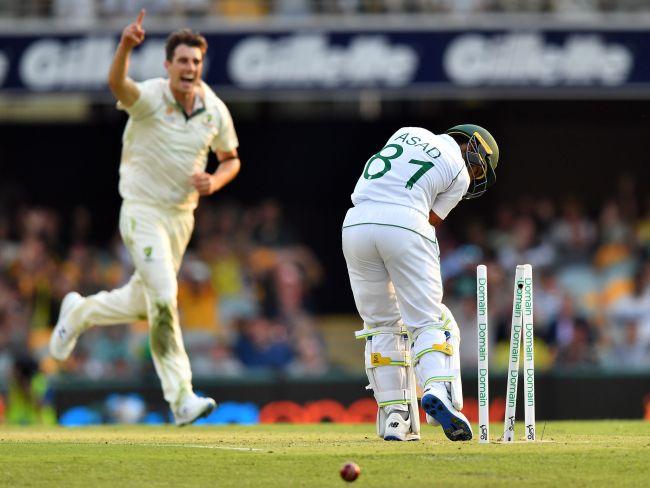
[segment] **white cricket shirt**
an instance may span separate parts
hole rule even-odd
[[[137,84],[141,95],[131,107],[124,107],[118,102],[118,108],[125,110],[130,116],[124,131],[120,175],[119,191],[124,200],[130,202],[140,202],[162,207],[184,210],[192,210],[197,206],[199,195],[190,182],[192,174],[205,170],[209,150],[231,151],[238,147],[238,141],[231,116],[226,106],[206,84],[202,82],[203,97],[197,100],[193,114],[188,118],[173,96],[167,79],[155,78]]]
[[[449,135],[437,135],[425,129],[416,127],[404,127],[395,132],[380,151],[368,160],[352,194],[353,207],[347,213],[343,227],[368,223],[375,223],[407,228],[416,232],[431,240],[435,240],[435,231],[428,221],[430,209],[443,220],[465,195],[470,183],[470,178],[458,144]]]

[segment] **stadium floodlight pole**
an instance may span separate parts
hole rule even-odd
[[[524,266],[523,310],[523,343],[524,365],[524,392],[526,439],[528,441],[535,441],[536,437],[535,424],[535,390],[534,367],[534,349],[533,290],[532,265],[528,264]]]
[[[489,378],[488,345],[489,341],[488,326],[488,298],[487,275],[487,269],[485,265],[477,265],[477,334],[478,342],[477,346],[478,356],[478,394],[479,416],[479,443],[489,443]]]
[[[504,442],[512,442],[514,439],[514,435],[517,395],[517,389],[519,370],[520,350],[522,326],[522,303],[524,283],[524,265],[518,265],[516,269],[514,285],[510,343],[507,382],[506,399],[506,405],[504,423],[504,433],[503,438]]]

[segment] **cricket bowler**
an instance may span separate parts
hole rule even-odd
[[[160,379],[165,400],[169,403],[177,425],[186,425],[210,413],[216,406],[214,399],[195,396],[193,391],[190,364],[183,342],[177,308],[177,274],[194,226],[194,212],[200,196],[211,195],[232,180],[239,173],[238,140],[228,108],[201,79],[207,43],[204,37],[189,30],[176,31],[167,38],[165,67],[168,77],[151,79],[137,83],[127,76],[130,56],[133,49],[144,41],[143,19],[146,13],[142,9],[136,21],[123,30],[108,76],[109,87],[118,102],[117,107],[130,115],[123,136],[119,189],[123,200],[119,220],[120,233],[134,263],[135,271],[129,282],[122,288],[85,297],[73,291],[64,297],[58,321],[50,339],[50,354],[61,362],[69,357],[80,334],[92,326],[128,323],[148,318],[151,350],[156,371]],[[205,171],[209,149],[216,153],[219,164],[213,175]]]

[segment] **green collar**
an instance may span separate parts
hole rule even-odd
[[[175,107],[182,113],[185,118],[186,123],[192,118],[206,111],[206,107],[205,100],[198,94],[200,93],[195,93],[194,106],[193,111],[189,114],[186,113],[184,108],[174,97],[170,87],[168,81],[166,85],[164,95],[167,100],[168,104],[169,104]]]

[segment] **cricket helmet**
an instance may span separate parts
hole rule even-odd
[[[496,179],[496,175],[495,170],[497,166],[499,158],[499,148],[493,136],[485,128],[472,124],[461,124],[448,129],[445,133],[453,137],[457,140],[467,143],[467,148],[464,155],[465,162],[469,173],[472,178],[469,189],[463,198],[468,199],[475,198],[482,195],[487,189],[495,183]]]

